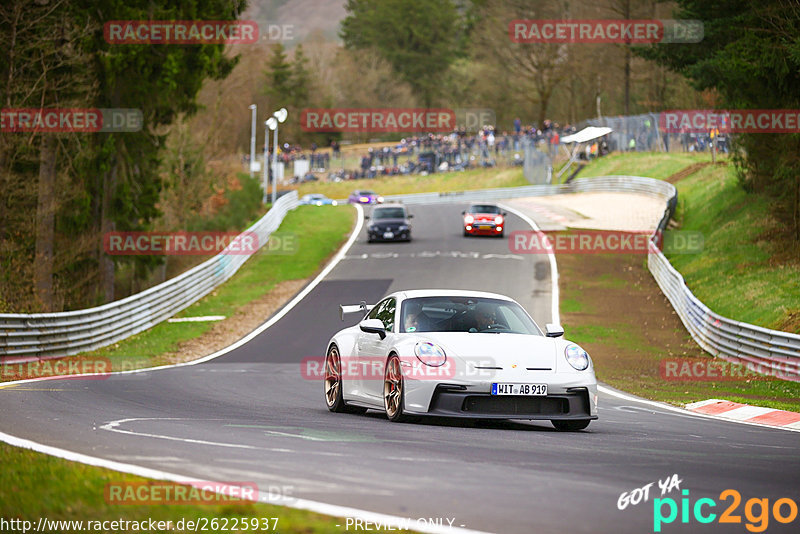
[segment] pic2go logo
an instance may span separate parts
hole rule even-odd
[[[714,521],[718,516],[709,509],[717,507],[717,502],[710,498],[700,498],[691,506],[689,496],[689,490],[682,490],[682,496],[680,507],[673,498],[656,498],[653,502],[653,526],[654,532],[662,532],[662,524],[672,524],[677,518],[680,510],[681,523],[690,523],[690,511],[695,521],[706,524]],[[790,523],[798,517],[798,506],[796,502],[788,498],[781,498],[774,501],[771,508],[769,498],[751,498],[744,504],[744,514],[747,521],[745,527],[749,532],[762,533],[768,528],[770,515],[778,522],[784,524]],[[742,517],[735,514],[742,500],[741,493],[732,489],[727,489],[720,493],[719,500],[724,502],[730,498],[732,502],[719,517],[718,523],[742,524]]]

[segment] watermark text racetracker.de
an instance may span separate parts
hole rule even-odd
[[[309,108],[302,111],[300,117],[301,128],[308,132],[344,132],[367,133],[409,132],[432,133],[450,132],[459,127],[469,131],[476,131],[485,125],[493,125],[496,121],[495,112],[489,108],[459,108],[455,110],[444,108]]]
[[[112,371],[112,363],[110,359],[105,357],[86,358],[76,357],[63,359],[21,361],[12,363],[6,362],[0,363],[0,378],[4,381],[51,378],[106,379]]]
[[[213,505],[246,502],[285,502],[289,499],[293,499],[294,485],[271,485],[262,489],[254,482],[228,482],[194,481],[182,483],[166,481],[118,481],[105,483],[104,498],[107,504],[114,505]]]
[[[659,129],[666,133],[708,133],[714,129],[722,133],[800,133],[800,109],[716,110],[699,109],[695,110],[672,110],[661,112],[659,116]]]
[[[428,364],[417,356],[399,356],[400,363],[404,378],[411,380],[432,380],[451,379],[457,376],[476,378],[491,378],[497,368],[496,361],[490,357],[476,357],[460,358],[458,362],[452,358],[446,358],[443,362],[426,360]],[[363,357],[341,356],[337,364],[323,357],[304,357],[301,362],[301,376],[307,380],[320,380],[329,377],[332,372],[345,380],[384,380],[386,358],[376,357]]]
[[[184,45],[195,44],[252,44],[259,41],[259,28],[257,22],[250,20],[182,20],[178,21],[158,20],[116,20],[105,22],[104,27],[104,39],[110,44],[180,44]]]
[[[142,130],[143,124],[142,110],[131,108],[2,108],[0,112],[0,132],[7,133],[31,132],[38,133],[63,133],[68,132],[87,133],[137,132]]]
[[[641,20],[619,19],[566,19],[562,20],[542,19],[528,20],[513,20],[509,23],[508,31],[511,41],[515,43],[545,43],[564,44],[575,43],[598,44],[606,43],[629,44],[678,43],[698,43],[704,38],[704,27],[701,20],[663,20],[651,19]]]
[[[575,230],[568,232],[512,231],[508,239],[509,250],[513,253],[520,254],[646,254],[657,249],[666,253],[679,254],[690,254],[702,252],[704,245],[703,233],[691,231],[655,231],[655,240],[651,239],[653,232],[649,231]]]
[[[676,382],[689,381],[740,381],[769,376],[787,380],[796,379],[798,373],[797,366],[789,363],[780,362],[758,363],[749,361],[745,362],[731,362],[719,359],[703,358],[705,359],[662,359],[659,364],[660,375],[663,380]]]
[[[242,233],[232,232],[109,232],[104,235],[103,240],[104,251],[110,255],[213,255],[222,253],[232,255],[251,255],[259,250],[259,242],[257,233],[247,231]]]
[[[8,519],[4,517],[0,518],[0,532],[20,532],[24,534],[31,532],[99,532],[103,533],[114,532],[206,532],[210,531],[221,532],[277,532],[279,517],[224,517],[197,517],[172,520],[159,520],[150,518],[134,520],[130,519],[76,520],[50,519],[42,516],[35,521],[18,518]]]

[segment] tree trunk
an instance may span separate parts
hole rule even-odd
[[[800,243],[800,176],[795,176],[795,191],[793,211],[794,235],[795,239],[797,243]]]
[[[57,149],[56,140],[52,135],[42,133],[41,138],[39,175],[38,184],[38,195],[34,273],[34,286],[39,303],[43,311],[48,312],[53,310],[54,301],[53,296],[53,259],[54,237],[55,190]]]
[[[631,51],[630,44],[628,41],[625,45],[624,83],[624,115],[627,116],[631,113],[629,111],[630,103],[630,89],[631,67]],[[624,8],[624,19],[630,19],[630,0],[626,0]]]
[[[112,200],[116,183],[117,169],[116,161],[112,166],[111,170],[104,173],[102,188],[101,223],[101,235],[104,236],[109,232],[114,231],[114,224],[110,217]],[[99,264],[101,287],[105,303],[114,301],[115,296],[115,267],[113,259],[103,249],[103,244],[105,240],[100,239]]]

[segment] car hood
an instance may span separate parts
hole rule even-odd
[[[492,366],[507,368],[512,366],[556,369],[556,344],[553,339],[542,336],[502,333],[496,334],[484,333],[442,332],[440,333],[418,333],[418,339],[432,342],[437,344],[443,348],[448,356],[454,356],[473,363],[477,362],[481,365]]]
[[[372,224],[381,225],[395,225],[408,224],[407,219],[399,218],[391,218],[389,219],[372,219],[371,222]]]

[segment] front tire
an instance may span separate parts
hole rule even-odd
[[[408,417],[404,415],[404,381],[399,357],[395,354],[391,354],[386,365],[384,383],[384,407],[387,418],[392,422],[400,422],[407,421]]]
[[[591,420],[587,419],[582,420],[551,420],[551,422],[555,428],[559,431],[576,431],[585,429],[590,424]]]
[[[332,345],[327,353],[325,361],[324,389],[326,404],[329,410],[336,413],[365,413],[366,409],[360,407],[348,406],[343,399],[342,391],[343,387],[341,368],[341,360],[338,349],[335,345]]]

